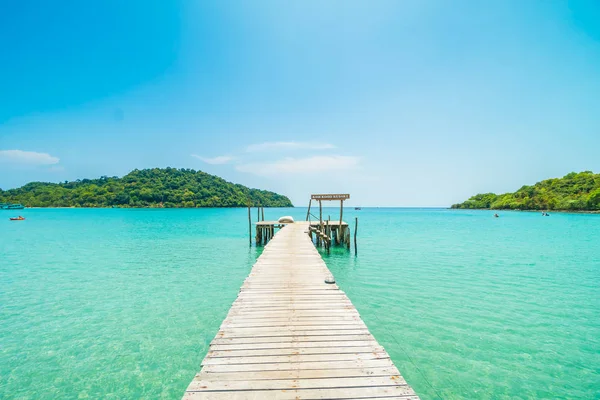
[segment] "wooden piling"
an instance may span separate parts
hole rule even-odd
[[[323,201],[319,200],[319,220],[322,224],[323,221],[322,214],[322,202]]]
[[[331,237],[330,224],[329,226],[330,220],[330,216],[329,216],[327,221],[326,236],[327,236],[326,243],[326,249],[328,254],[330,253]]]
[[[355,222],[354,239],[354,243],[355,255],[357,255],[357,237],[358,221],[358,217],[355,217]]]
[[[250,204],[248,201],[248,213],[249,239],[249,245],[252,246],[252,230],[251,213]]]
[[[343,219],[343,204],[344,200],[340,200],[340,218],[339,227],[343,226],[342,225]]]

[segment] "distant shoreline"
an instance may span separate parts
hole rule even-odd
[[[76,206],[62,207],[57,206],[55,207],[26,207],[23,209],[123,209],[121,210],[130,209],[143,209],[170,210],[185,209],[189,210],[196,209],[247,209],[247,206],[243,206],[237,207],[233,206],[229,207],[74,207]],[[283,208],[295,208],[294,206],[290,206],[284,207],[275,206],[269,207],[266,206],[262,208],[268,209]],[[251,208],[256,208],[256,206],[251,206]]]
[[[30,182],[20,187],[7,190],[0,190],[0,203],[21,204],[27,206],[36,205],[43,208],[59,203],[67,207],[113,208],[113,206],[127,208],[161,208],[234,207],[245,208],[249,204],[266,206],[294,206],[288,197],[266,190],[252,188],[229,182],[215,175],[191,169],[166,167],[168,168],[135,169],[121,178],[104,176],[94,179],[83,179],[58,183],[44,182]]]
[[[543,211],[550,213],[573,214],[600,214],[600,210],[523,210],[476,208],[472,208],[468,209],[464,208],[440,207],[405,207],[399,206],[395,207],[391,206],[365,206],[361,209],[392,209],[435,210],[477,211],[511,212],[521,212],[540,213]],[[33,209],[108,209],[131,210],[183,210],[206,209],[245,209],[248,207],[160,207],[25,207],[24,210]],[[270,209],[293,208],[308,208],[292,206],[290,207],[263,207]],[[348,209],[352,209],[354,207],[347,207]],[[252,208],[257,208],[253,206]]]
[[[539,213],[543,212],[554,213],[564,213],[585,214],[600,214],[600,210],[538,210],[532,209],[528,210],[524,209],[525,210],[517,209],[500,209],[478,208],[451,208],[451,207],[447,209],[466,211],[470,210],[483,211],[508,212],[534,212]]]
[[[554,178],[543,180],[532,185],[524,185],[515,192],[502,194],[488,193],[479,193],[460,203],[452,205],[452,208],[463,209],[517,210],[532,211],[589,213],[598,213],[600,209],[600,174],[595,174],[591,171],[572,172],[561,178]]]

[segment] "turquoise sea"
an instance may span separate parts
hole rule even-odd
[[[423,399],[600,399],[600,215],[553,213],[550,217],[524,212],[500,212],[501,218],[492,218],[492,212],[433,209],[367,209],[345,211],[347,222],[359,216],[358,255],[339,249],[324,257],[342,289],[346,292],[379,342],[386,348],[403,375]],[[179,399],[197,370],[211,340],[261,249],[248,246],[247,209],[155,210],[93,209],[28,209],[21,212],[27,221],[8,222],[10,212],[0,212],[0,399]],[[290,214],[302,220],[307,209],[265,209],[267,220]],[[325,214],[337,215],[337,209],[325,209]]]

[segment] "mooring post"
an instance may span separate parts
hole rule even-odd
[[[326,231],[326,248],[328,255],[330,252],[331,239],[330,222],[330,216],[328,216]]]
[[[252,230],[251,215],[250,202],[248,202],[248,214],[249,232],[249,242],[250,248],[252,245]]]
[[[343,215],[343,207],[344,199],[340,200],[340,217],[339,224],[337,229],[336,242],[337,245],[341,244],[340,234],[342,233]]]
[[[357,233],[358,221],[358,217],[355,217],[355,226],[354,237],[354,241],[355,255],[357,255]]]
[[[265,206],[261,207],[262,211],[262,221],[266,220],[265,219],[264,214],[264,207]]]
[[[339,227],[341,228],[343,220],[343,206],[344,200],[340,200],[340,218]]]
[[[310,212],[312,200],[312,197],[309,201],[308,209],[307,212],[306,221],[309,221]]]
[[[319,219],[321,226],[323,222],[322,213],[322,202],[323,201],[319,200]]]

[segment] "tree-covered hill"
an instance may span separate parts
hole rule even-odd
[[[504,209],[527,210],[600,211],[600,174],[595,174],[589,170],[579,173],[572,172],[561,178],[550,179],[539,182],[532,186],[524,186],[515,192],[498,195],[491,193],[479,194],[474,196],[462,203],[453,205],[452,208],[465,209]]]
[[[20,188],[4,191],[0,189],[0,203],[20,203],[30,207],[162,207],[172,208],[195,207],[246,207],[249,199],[253,206],[278,207],[291,207],[293,203],[286,197],[273,192],[248,188],[242,185],[230,183],[219,177],[191,169],[155,168],[153,169],[135,170],[121,178],[104,176],[98,179],[84,179],[71,182],[55,183],[31,182]]]

